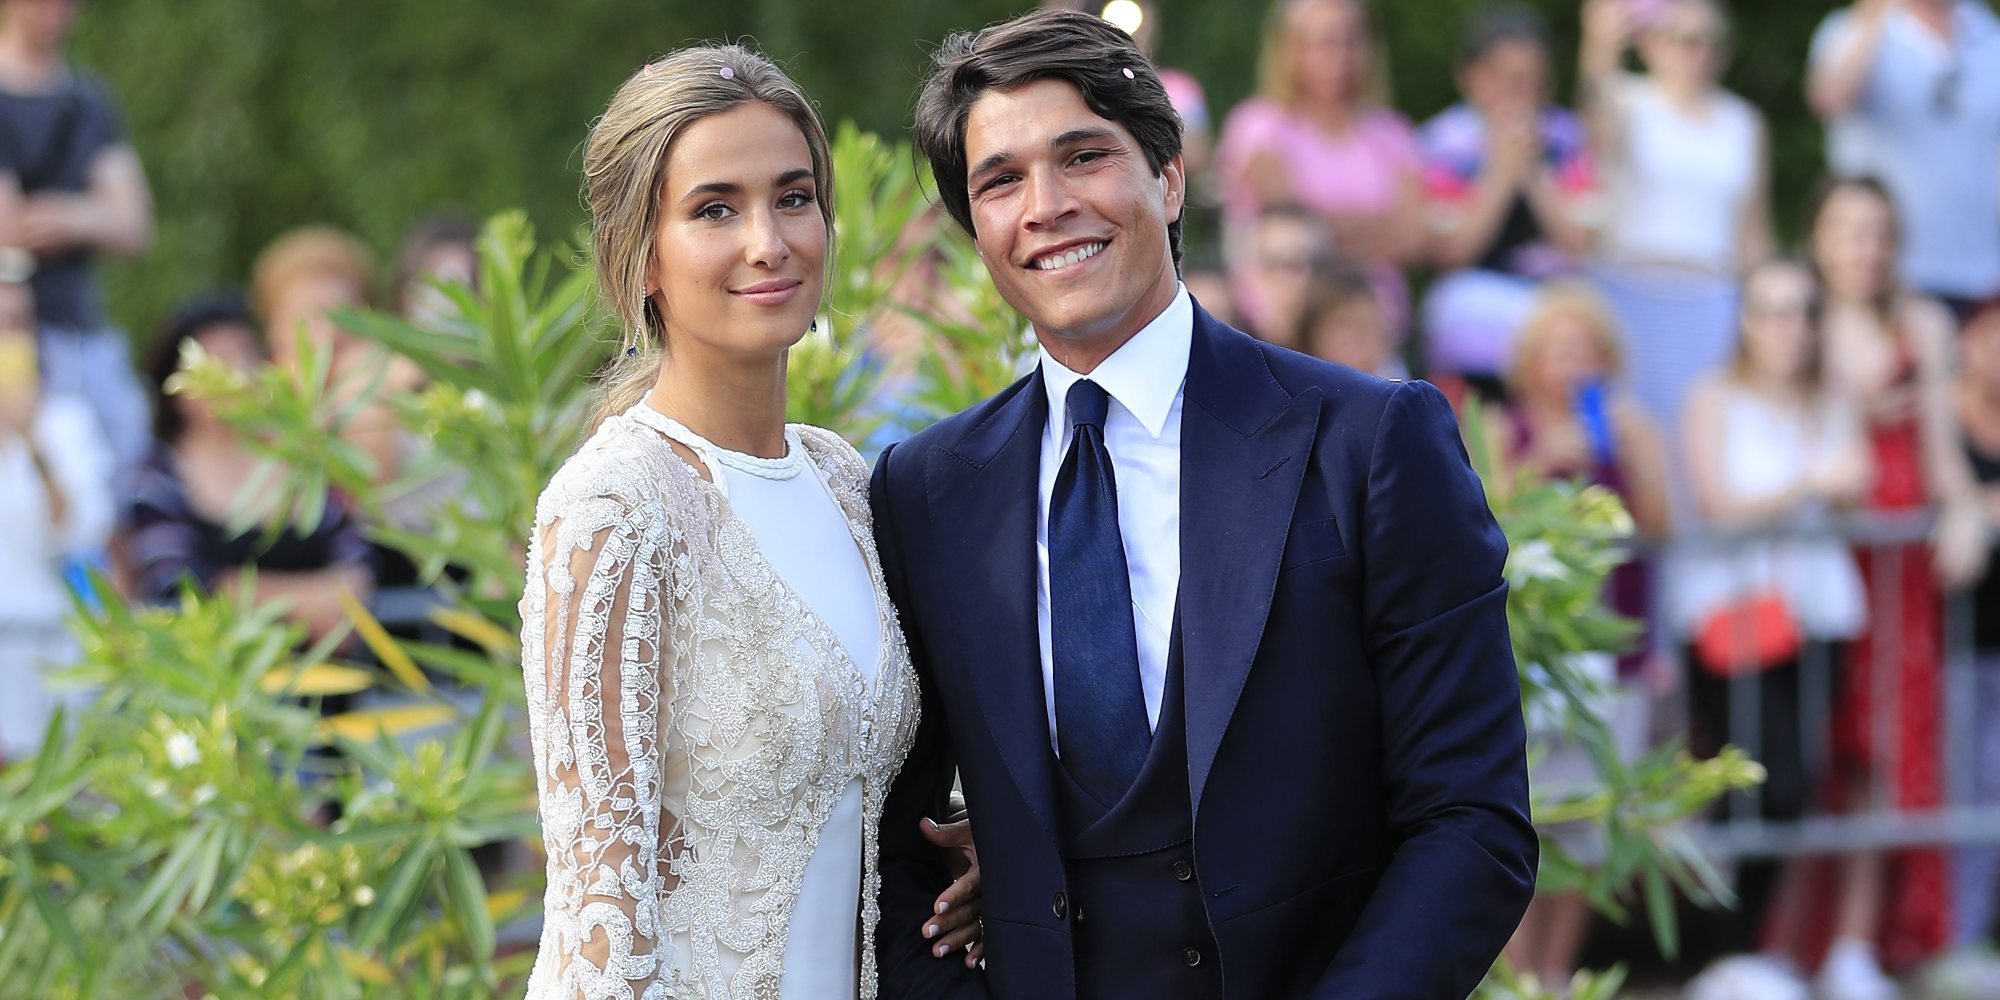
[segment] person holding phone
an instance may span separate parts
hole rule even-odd
[[[1772,254],[1767,127],[1759,110],[1720,84],[1730,51],[1728,20],[1716,0],[1591,0],[1585,5],[1580,87],[1581,103],[1603,184],[1601,219],[1591,255],[1591,276],[1608,299],[1624,333],[1633,394],[1663,428],[1677,429],[1684,394],[1699,377],[1728,360],[1742,272]],[[1636,50],[1643,74],[1624,71],[1627,49]],[[1677,487],[1676,511],[1686,514],[1693,500]]]
[[[0,525],[0,576],[8,585],[0,588],[0,764],[31,756],[42,742],[57,700],[41,679],[42,671],[75,655],[63,619],[71,604],[62,572],[70,554],[104,545],[112,526],[111,458],[86,404],[70,395],[44,391],[38,371],[32,291],[18,272],[0,275]]]
[[[1980,0],[1861,0],[1826,16],[1812,39],[1807,97],[1812,109],[1828,126],[1827,154],[1830,171],[1844,177],[1875,176],[1887,187],[1904,219],[1898,265],[1900,281],[1947,304],[1961,324],[1980,300],[2000,293],[2000,128],[2000,15]]]

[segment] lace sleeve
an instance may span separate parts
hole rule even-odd
[[[664,705],[662,618],[659,605],[664,569],[659,536],[629,504],[596,496],[544,520],[532,542],[524,609],[523,663],[535,753],[548,882],[540,953],[528,993],[530,1000],[665,998],[670,965],[660,912],[668,877],[663,854],[659,714]]]

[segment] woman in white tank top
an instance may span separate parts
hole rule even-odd
[[[1581,101],[1604,182],[1590,274],[1621,320],[1634,397],[1676,437],[1685,393],[1695,379],[1726,362],[1734,334],[1738,273],[1771,254],[1765,126],[1754,108],[1718,84],[1726,59],[1726,20],[1713,0],[1590,0],[1585,9]],[[1683,520],[1694,513],[1684,468],[1671,477],[1675,514]],[[1626,48],[1635,44],[1648,74],[1635,76],[1621,70]]]

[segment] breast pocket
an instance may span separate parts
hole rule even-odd
[[[1335,519],[1305,521],[1294,525],[1288,537],[1281,567],[1281,571],[1342,557],[1345,552]]]

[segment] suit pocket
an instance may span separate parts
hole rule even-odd
[[[1280,571],[1337,558],[1345,554],[1335,519],[1327,519],[1304,522],[1294,525],[1288,537]]]

